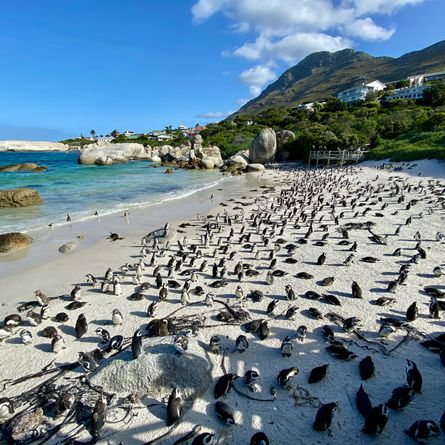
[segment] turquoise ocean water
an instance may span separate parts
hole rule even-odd
[[[77,164],[78,152],[63,153],[49,152],[30,153],[4,152],[0,154],[0,165],[32,162],[48,167],[48,171],[41,173],[26,173],[22,172],[0,173],[0,189],[28,187],[38,190],[43,200],[43,204],[38,206],[10,209],[0,208],[0,233],[13,231],[30,232],[41,229],[52,223],[56,226],[66,224],[66,214],[70,213],[73,222],[86,220],[95,218],[94,213],[97,209],[100,215],[107,215],[131,210],[135,208],[141,208],[171,200],[192,195],[197,191],[213,186],[223,179],[218,171],[177,170],[171,175],[164,174],[165,168],[152,168],[148,162],[132,162],[110,166],[86,166]]]

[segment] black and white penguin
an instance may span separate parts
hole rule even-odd
[[[182,411],[182,403],[183,403],[180,391],[177,387],[175,387],[169,397],[167,407],[167,426],[170,426],[176,422],[180,418]]]
[[[389,415],[388,408],[386,404],[381,404],[376,407],[372,408],[366,417],[364,426],[362,430],[364,433],[375,436],[380,435],[383,431],[388,421]]]
[[[91,434],[93,438],[93,442],[97,442],[97,440],[100,436],[103,428],[106,422],[106,410],[107,406],[106,404],[105,397],[101,395],[97,401],[94,407],[92,415]]]
[[[328,364],[324,364],[324,365],[317,367],[313,368],[310,373],[308,381],[309,384],[312,384],[320,382],[325,377],[327,372]]]
[[[21,342],[25,345],[31,344],[33,340],[33,338],[32,333],[28,330],[22,330],[20,333]]]
[[[299,369],[296,367],[290,367],[292,368],[287,368],[280,371],[277,377],[277,381],[279,385],[285,388],[288,387],[289,382],[291,378],[295,376],[299,373]]]
[[[417,393],[421,394],[422,385],[423,381],[422,376],[416,364],[412,360],[407,359],[406,368],[405,367],[407,383],[409,387],[413,389]]]
[[[97,284],[97,280],[92,274],[88,273],[86,276],[86,281],[93,287]]]
[[[296,299],[296,295],[293,289],[290,285],[286,285],[285,288],[286,296],[287,300],[292,301]]]
[[[363,293],[361,288],[357,282],[353,280],[352,284],[351,289],[352,287],[352,294],[353,298],[363,299]]]
[[[39,290],[36,290],[34,294],[39,305],[44,306],[49,304],[49,299],[44,293]]]
[[[206,432],[200,434],[194,438],[191,445],[214,445],[215,443],[215,435],[211,433]]]
[[[260,377],[260,374],[255,370],[247,370],[244,375],[244,381],[248,388],[254,392],[255,392],[255,387],[256,383]]]
[[[218,379],[215,385],[214,390],[214,395],[215,399],[217,399],[224,396],[229,392],[232,387],[233,383],[238,376],[236,374],[228,373],[229,374],[225,374]]]
[[[268,438],[264,432],[256,432],[256,433],[252,435],[249,445],[270,445],[270,442]]]
[[[439,319],[440,317],[439,310],[440,312],[440,306],[438,301],[436,297],[431,297],[429,305],[429,313],[431,318],[435,319]]]
[[[7,326],[11,327],[15,327],[21,324],[22,322],[22,317],[18,314],[11,314],[7,316],[6,316],[4,320],[4,325]]]
[[[133,358],[133,359],[137,359],[140,355],[142,352],[142,331],[140,330],[136,330],[133,336],[132,340],[131,347]]]
[[[122,314],[119,310],[115,308],[112,312],[112,324],[116,326],[117,325],[122,325],[123,323],[123,318]]]
[[[374,375],[375,370],[375,366],[371,356],[366,357],[360,361],[359,366],[360,375],[362,379],[362,380],[366,380],[370,378]]]
[[[53,352],[57,354],[58,353],[63,349],[65,348],[65,341],[63,337],[59,334],[58,333],[54,335],[51,342],[51,347]]]
[[[408,308],[406,312],[406,318],[408,322],[412,322],[416,320],[418,315],[418,311],[417,304],[416,302],[413,302]]]
[[[12,401],[9,398],[3,397],[1,398],[0,399],[0,420],[3,420],[8,418],[12,416],[15,412]]]
[[[316,431],[326,431],[330,427],[334,413],[337,408],[337,404],[333,402],[325,404],[323,404],[318,410],[316,414],[315,420],[313,424],[313,429]]]
[[[355,400],[357,408],[361,414],[362,416],[366,418],[371,411],[372,409],[372,405],[368,395],[364,389],[362,384],[359,389],[356,393]]]
[[[318,257],[317,261],[317,265],[321,266],[322,265],[325,263],[326,259],[326,255],[327,254],[323,253]]]
[[[79,363],[86,372],[90,372],[94,371],[97,367],[97,364],[93,357],[90,353],[79,352],[78,361]]]
[[[87,332],[88,328],[88,324],[86,318],[84,314],[80,314],[77,319],[75,327],[76,335],[77,338],[80,338]]]
[[[292,353],[293,347],[291,340],[292,339],[288,336],[286,336],[283,340],[280,348],[282,356],[287,358],[291,357]]]
[[[103,343],[108,343],[111,337],[109,331],[103,328],[99,327],[95,330],[95,332],[101,339]]]
[[[302,325],[298,327],[296,331],[297,335],[297,340],[301,342],[303,342],[305,339],[307,335],[307,327],[304,325]]]
[[[241,353],[245,352],[248,349],[249,345],[247,338],[245,335],[239,335],[236,340],[235,342],[237,351]]]
[[[215,336],[212,336],[209,343],[210,351],[215,354],[219,354],[221,351],[221,341],[219,336],[217,335],[213,335]]]
[[[37,326],[41,324],[42,322],[42,317],[38,314],[30,310],[27,314],[27,319],[30,325],[33,326]]]
[[[428,439],[434,437],[440,436],[440,430],[438,425],[434,421],[430,420],[417,420],[408,429],[404,431],[408,436],[420,443],[420,439]]]
[[[229,425],[235,425],[235,422],[233,413],[230,407],[225,403],[221,401],[217,401],[215,404],[215,411],[217,416],[225,423]]]
[[[413,389],[408,386],[404,385],[393,390],[390,398],[387,403],[389,408],[395,410],[400,410],[407,406],[413,399],[415,393]]]
[[[72,290],[70,294],[71,297],[73,301],[79,301],[81,298],[81,287],[80,285],[76,285]]]

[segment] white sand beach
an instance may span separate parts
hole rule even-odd
[[[445,270],[445,238],[436,240],[437,233],[445,233],[445,165],[437,161],[418,161],[404,164],[402,170],[381,169],[382,161],[342,169],[320,170],[272,170],[232,178],[214,188],[197,193],[185,201],[130,213],[130,225],[120,215],[56,229],[24,258],[0,262],[0,320],[17,312],[17,306],[33,300],[37,288],[50,298],[49,317],[37,326],[30,326],[23,311],[24,322],[0,343],[0,397],[11,398],[15,413],[45,407],[36,424],[30,424],[38,443],[69,414],[67,422],[46,443],[59,443],[78,432],[74,439],[89,444],[92,438],[86,428],[80,429],[68,410],[55,419],[48,407],[50,399],[68,391],[79,402],[94,408],[98,398],[103,384],[104,395],[116,394],[107,407],[106,421],[96,443],[129,445],[150,443],[173,444],[199,424],[202,432],[214,433],[217,444],[248,444],[254,432],[264,431],[272,444],[405,444],[412,441],[404,432],[416,420],[429,419],[439,423],[445,409],[445,370],[438,355],[419,344],[445,332],[445,313],[441,310],[439,319],[430,318],[426,285],[445,293],[445,275],[435,276],[433,269],[439,266]],[[356,408],[355,395],[362,383],[374,407],[389,400],[394,389],[407,384],[405,368],[407,358],[415,362],[423,378],[422,389],[402,411],[390,409],[388,423],[378,438],[362,432],[364,418]],[[17,378],[77,361],[80,353],[104,347],[94,330],[100,327],[125,338],[124,350],[106,355],[89,374],[80,365],[62,374],[54,373],[12,384]],[[215,414],[214,384],[225,372],[239,375],[230,391],[220,399],[232,409],[236,425],[225,425]],[[179,422],[168,427],[165,403],[174,385],[184,393],[185,404]],[[330,344],[321,332],[324,325],[332,327],[336,338],[357,357],[347,361],[333,357],[326,349]],[[244,322],[233,318],[242,308],[251,320],[267,320],[270,333],[262,341],[256,333],[245,333]],[[147,307],[160,299],[153,272],[157,265],[163,281],[173,280],[180,284],[177,290],[170,286],[167,299],[159,302],[155,313],[148,318]],[[332,402],[338,404],[329,428],[321,433],[312,426],[319,406]],[[156,249],[150,241],[142,253],[141,237],[169,222],[171,227],[167,247],[162,241]],[[136,266],[123,274],[121,265],[136,265],[143,261],[142,281],[151,284],[138,302],[128,298],[140,289],[133,282]],[[150,337],[145,327],[155,319],[186,327],[162,336]],[[120,279],[123,294],[102,293],[99,288],[108,267]],[[64,339],[66,348],[57,354],[52,352],[51,339],[38,335],[47,326],[54,326]],[[129,345],[136,329],[143,329],[143,354],[134,360]],[[375,374],[364,382],[359,375],[359,362],[370,355],[375,365]],[[394,293],[387,291],[388,283],[398,278],[402,264],[411,264],[406,283],[397,286]],[[58,246],[79,236],[86,236],[74,253],[59,255]],[[277,383],[277,373],[289,367],[299,368],[286,389]],[[82,309],[66,310],[73,287],[80,284]],[[257,393],[251,391],[243,381],[245,371],[255,369],[259,374]],[[308,384],[311,369],[328,363],[326,377],[318,383]],[[81,312],[87,317],[88,332],[76,340],[75,323]],[[371,233],[361,227],[349,227],[347,241],[338,228],[367,223],[384,245],[370,240]],[[392,317],[394,332],[387,337],[378,335],[382,317]],[[190,283],[189,305],[181,305],[181,290],[194,272],[198,281]],[[340,318],[358,317],[358,327],[347,333],[339,323]],[[188,349],[180,355],[174,345],[179,333],[188,336]],[[335,296],[341,305],[330,304],[326,298],[308,299],[308,291]],[[291,358],[283,357],[279,347],[288,335],[293,347]],[[250,347],[243,353],[236,351],[235,339],[245,334]],[[407,308],[417,301],[418,317],[410,323],[406,318]],[[212,336],[220,337],[221,353],[213,353],[208,346]],[[351,297],[351,283],[356,280],[363,292],[363,299]],[[369,303],[381,297],[395,298],[391,305],[381,306]],[[31,344],[22,344],[20,333],[24,328],[32,333]],[[119,309],[124,324],[112,325],[112,311]],[[212,276],[212,265],[227,269],[223,278]],[[305,324],[308,336],[301,342],[297,337],[297,328]],[[54,322],[55,315],[65,311],[70,319],[64,323]],[[100,282],[93,288],[84,278],[89,272]],[[52,376],[54,388],[35,389]],[[183,262],[168,275],[170,258]],[[104,238],[112,231],[124,238],[113,242]],[[291,286],[297,299],[287,300],[285,286]],[[260,290],[264,297],[256,303],[248,294]],[[238,263],[245,266],[242,279],[233,271]],[[284,316],[290,306],[297,306],[293,320]],[[324,318],[316,320],[307,310],[316,308]],[[333,284],[321,287],[320,280],[334,276]],[[272,284],[265,283],[268,272],[276,271]],[[213,305],[204,303],[209,292],[215,295]],[[244,299],[234,297],[239,285],[243,289]],[[207,245],[202,243],[208,226],[211,236]],[[302,271],[313,276],[307,280],[296,277]],[[443,435],[427,442],[433,444],[443,443]],[[327,256],[323,265],[316,265],[322,252]],[[267,308],[276,299],[277,307],[268,315]],[[153,363],[165,363],[165,369],[152,369]],[[194,374],[206,376],[189,384]],[[190,334],[190,322],[195,321],[196,332]],[[363,257],[374,257],[376,262],[362,262]],[[193,291],[198,286],[203,287],[203,296]],[[421,251],[427,257],[412,260]],[[136,392],[131,404],[125,397]],[[401,249],[401,256],[393,256],[395,249]],[[221,288],[210,286],[220,279]],[[343,263],[353,253],[349,266]],[[200,270],[203,260],[208,266]]]

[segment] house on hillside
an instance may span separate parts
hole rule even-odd
[[[206,127],[198,124],[196,124],[195,127],[191,128],[188,129],[188,134],[189,136],[193,136],[198,134],[202,131],[206,129]]]
[[[351,104],[355,102],[365,100],[368,94],[371,93],[384,90],[386,87],[386,85],[378,80],[350,88],[341,92],[337,93],[337,98],[344,103]]]
[[[400,99],[408,99],[415,100],[423,98],[424,93],[425,89],[429,88],[430,84],[437,81],[445,80],[445,71],[430,73],[420,74],[409,76],[407,79],[409,86],[395,89],[388,92],[384,99],[388,101]]]

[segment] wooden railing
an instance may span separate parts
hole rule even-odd
[[[315,160],[315,167],[318,167],[319,160],[326,161],[328,166],[332,162],[337,162],[342,166],[346,162],[355,162],[357,163],[364,158],[365,154],[369,151],[362,150],[358,150],[337,150],[333,151],[323,150],[311,150],[309,155],[308,164],[309,168],[311,165],[311,161]]]

